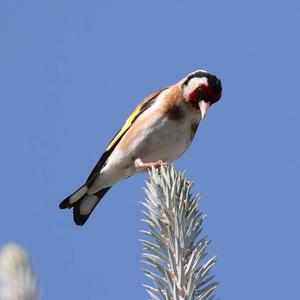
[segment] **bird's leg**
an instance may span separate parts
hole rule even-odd
[[[135,162],[135,167],[138,169],[147,169],[152,167],[167,166],[168,166],[168,163],[161,160],[154,162],[146,162],[146,163],[144,162],[140,159],[136,159]]]

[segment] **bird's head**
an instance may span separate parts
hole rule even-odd
[[[182,84],[183,94],[186,101],[195,109],[200,111],[202,120],[204,118],[210,106],[220,100],[222,93],[222,87],[221,82],[216,76],[209,73],[203,70],[198,70],[188,75],[184,80]]]

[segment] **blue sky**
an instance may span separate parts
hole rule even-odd
[[[299,233],[300,193],[299,189],[300,147],[300,104],[298,90],[300,74],[299,52],[300,4],[296,1],[107,1],[32,1],[3,0],[0,4],[0,73],[1,191],[0,245],[10,241],[18,242],[29,252],[37,274],[43,299],[148,299],[142,285],[146,280],[141,268],[140,260],[141,246],[138,241],[142,215],[140,201],[145,197],[142,188],[146,175],[134,176],[112,188],[84,227],[78,227],[73,224],[70,212],[58,210],[58,203],[84,181],[109,141],[138,102],[153,90],[172,84],[193,70],[203,68],[219,76],[222,80],[224,91],[222,101],[211,108],[190,149],[176,164],[178,170],[186,170],[189,178],[195,182],[193,191],[202,195],[201,208],[208,216],[204,225],[204,232],[212,241],[208,254],[218,256],[218,263],[213,272],[221,283],[216,293],[218,299],[294,299],[298,293],[300,240]]]

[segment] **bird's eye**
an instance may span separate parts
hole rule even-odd
[[[201,96],[202,92],[202,91],[201,87],[197,87],[196,90],[198,96]]]

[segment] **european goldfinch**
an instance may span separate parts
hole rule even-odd
[[[204,119],[209,107],[220,99],[222,91],[221,81],[215,76],[201,69],[189,74],[177,83],[166,88],[154,92],[147,97],[138,105],[120,130],[111,141],[84,184],[72,194],[60,203],[60,209],[73,208],[73,214],[74,222],[78,225],[83,225],[87,220],[98,203],[113,185],[119,181],[149,168],[169,163],[177,159],[184,153],[191,143],[194,137],[200,121]]]

